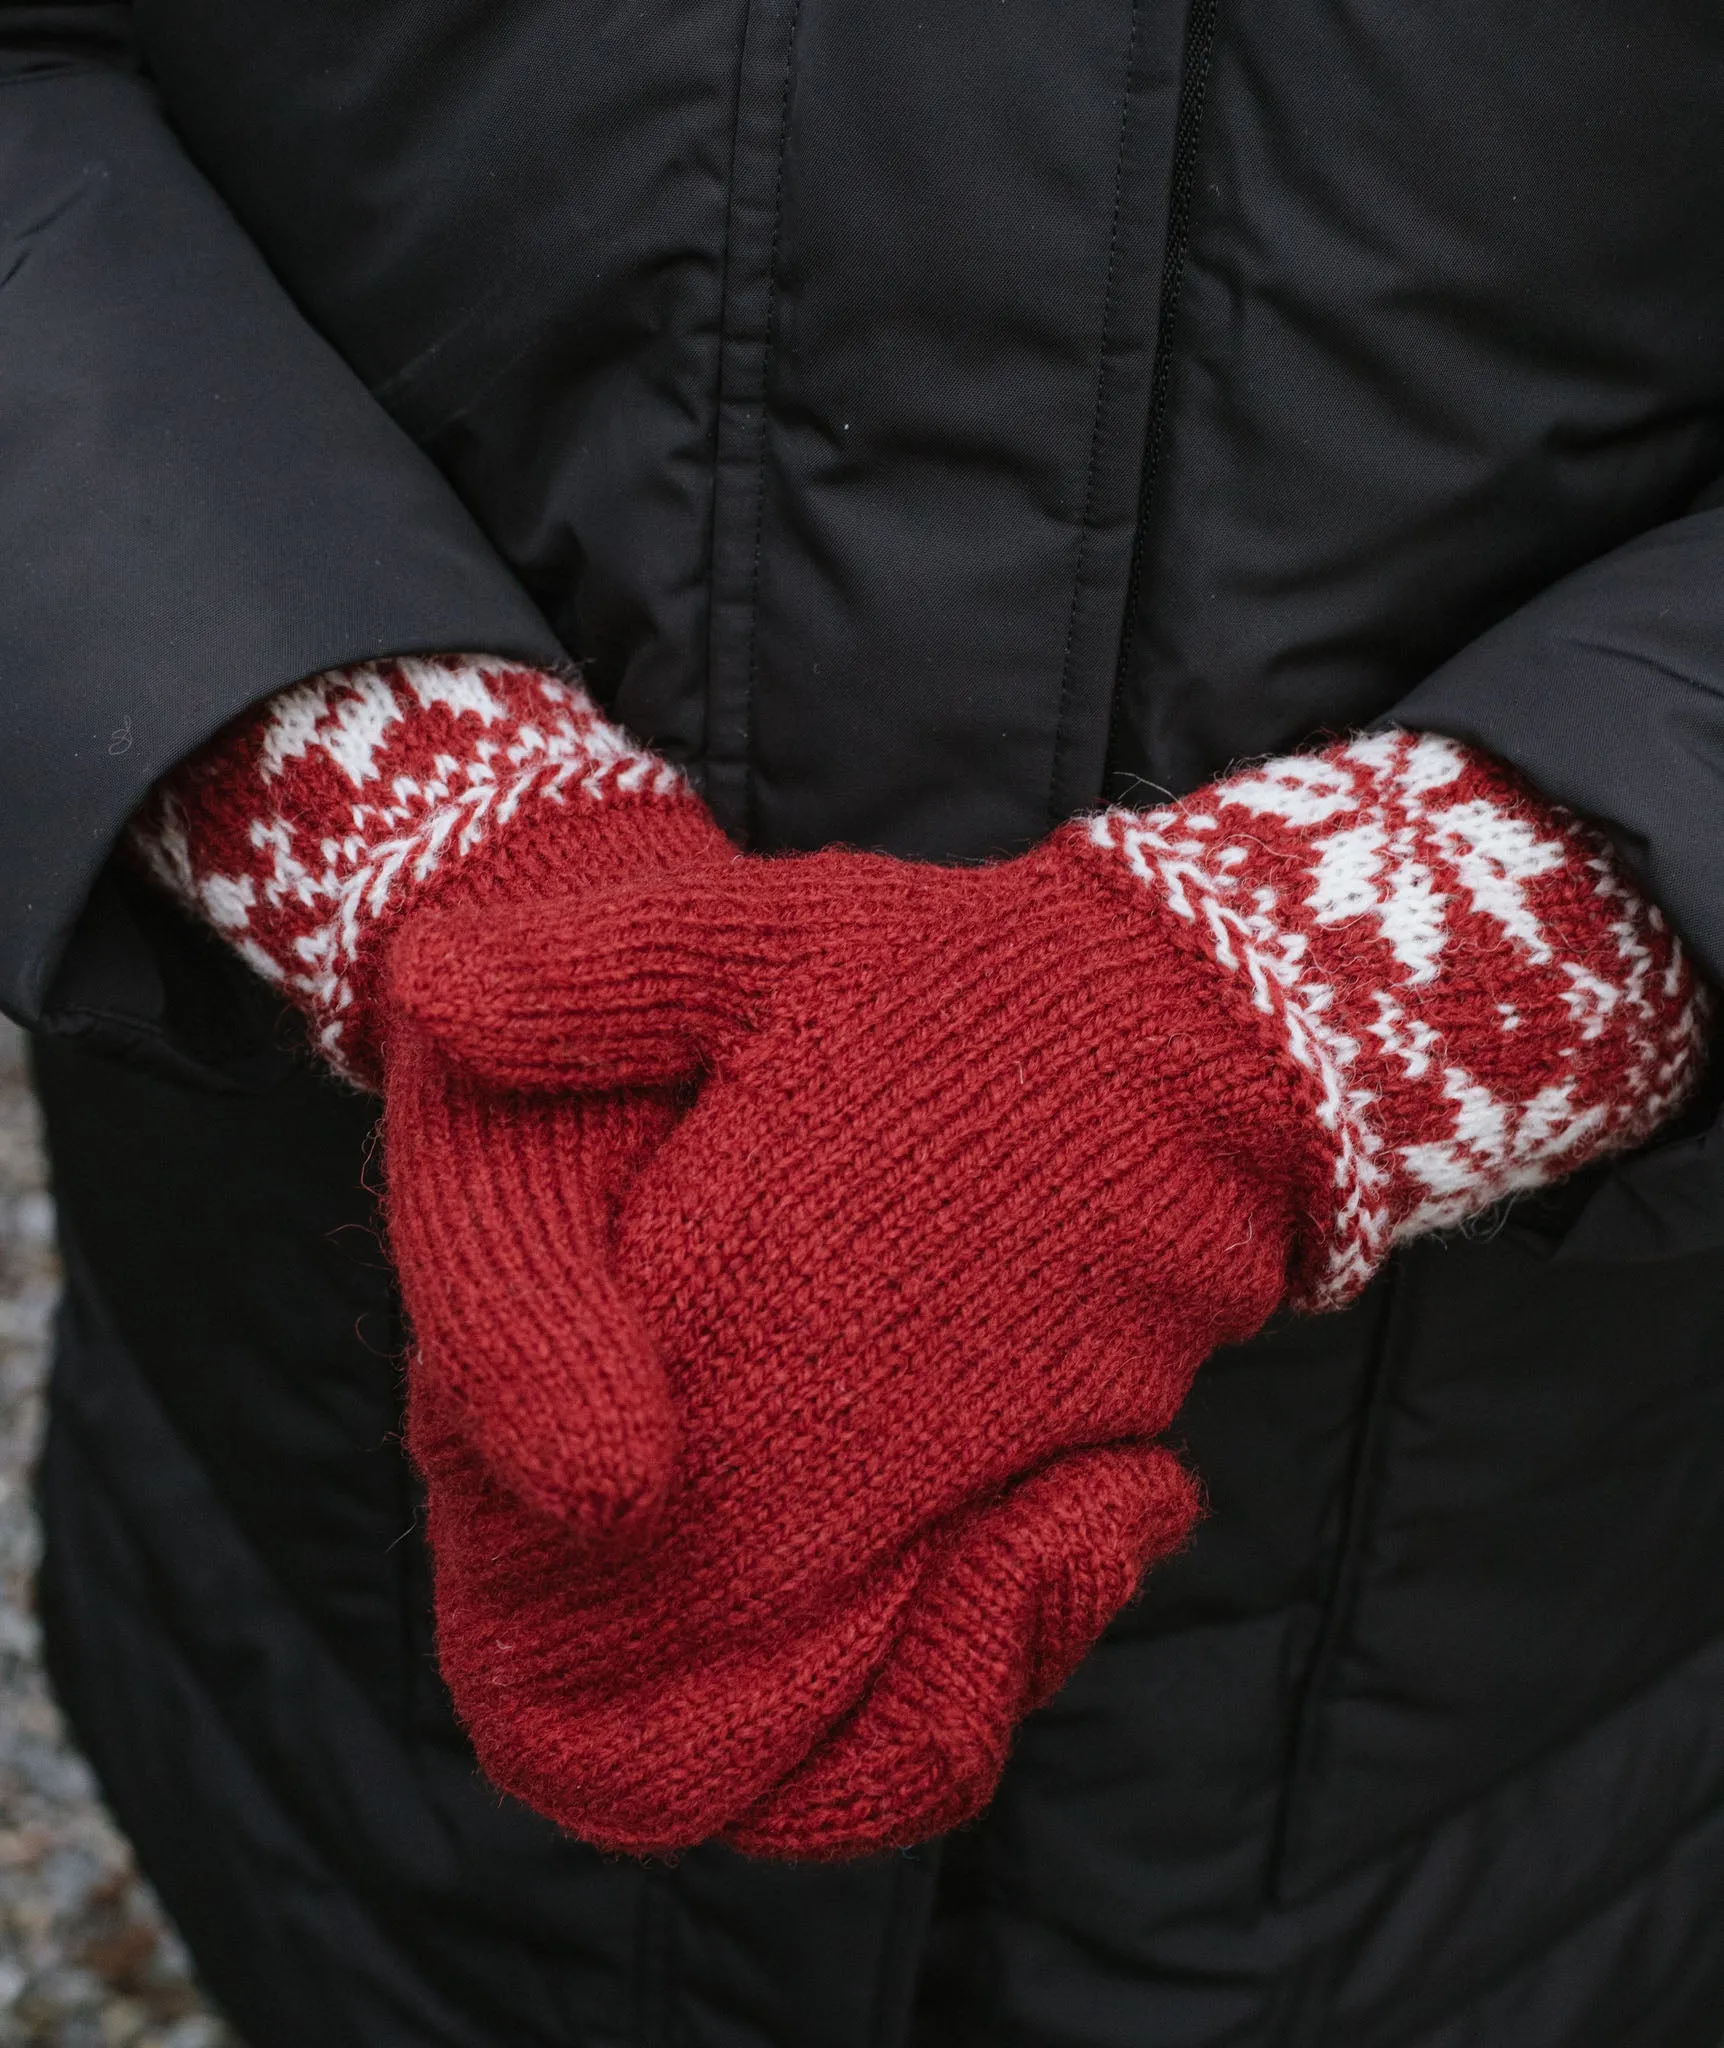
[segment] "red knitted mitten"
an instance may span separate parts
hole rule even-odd
[[[389,1238],[416,1341],[415,1375],[443,1386],[485,1460],[534,1509],[566,1520],[584,1539],[626,1539],[654,1512],[675,1460],[675,1421],[640,1317],[608,1280],[605,1250],[622,1168],[668,1127],[668,1104],[652,1098],[512,1102],[450,1071],[390,1000],[386,962],[397,940],[431,912],[457,904],[482,917],[555,894],[560,915],[578,916],[573,893],[612,877],[726,861],[728,844],[680,776],[603,719],[577,685],[482,656],[388,661],[324,674],[282,693],[232,724],[157,786],[132,832],[152,870],[309,1016],[317,1048],[345,1076],[384,1089]],[[472,969],[458,950],[434,962],[455,988]]]
[[[710,870],[605,892],[573,920],[541,905],[420,933],[398,961],[404,995],[457,1059],[522,1090],[709,1076],[697,1105],[643,1170],[623,1221],[619,1274],[647,1309],[683,1426],[678,1477],[649,1546],[596,1575],[573,1574],[553,1532],[525,1527],[427,1402],[413,1419],[432,1478],[443,1666],[491,1776],[580,1835],[609,1847],[669,1849],[715,1834],[767,1855],[838,1856],[916,1840],[965,1819],[990,1795],[1015,1721],[1060,1684],[1151,1562],[1185,1537],[1197,1492],[1158,1438],[1209,1350],[1252,1333],[1283,1298],[1325,1307],[1356,1293],[1399,1236],[1447,1225],[1646,1135],[1680,1098],[1697,1065],[1701,1001],[1679,946],[1593,833],[1492,762],[1441,738],[1386,734],[1244,772],[1150,815],[1114,813],[1065,827],[1034,854],[987,870],[939,870],[840,852]],[[452,992],[435,967],[449,949],[470,950],[474,973]]]

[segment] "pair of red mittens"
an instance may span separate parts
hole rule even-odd
[[[429,1483],[442,1665],[492,1776],[593,1842],[667,1851],[715,1834],[764,1854],[840,1855],[913,1840],[964,1819],[992,1790],[1016,1719],[1060,1682],[1151,1563],[1190,1529],[1196,1492],[1160,1439],[1206,1352],[1252,1332],[1284,1297],[1317,1308],[1356,1292],[1399,1234],[1446,1225],[1645,1135],[1679,1099],[1697,1066],[1701,1001],[1678,947],[1596,838],[1491,763],[1443,740],[1388,734],[1232,776],[1179,805],[1066,827],[1033,855],[988,870],[942,871],[848,854],[739,862],[678,776],[605,723],[575,686],[504,663],[458,658],[376,664],[315,678],[229,729],[160,788],[134,834],[151,866],[307,1013],[332,1065],[383,1090],[390,1234],[414,1331],[411,1434]],[[700,1098],[682,1122],[668,1089],[697,1082]]]
[[[1349,1299],[1403,1234],[1447,1225],[1646,1135],[1684,1094],[1698,1063],[1702,1002],[1679,947],[1594,835],[1494,764],[1443,739],[1389,733],[1230,777],[1176,806],[1072,824],[1020,861],[950,872],[844,853],[702,866],[552,900],[417,919],[392,954],[392,1001],[495,1104],[565,1103],[586,1091],[701,1083],[688,1116],[605,1168],[624,1181],[611,1277],[645,1321],[680,1445],[666,1494],[602,1554],[521,1505],[438,1379],[416,1382],[412,1440],[430,1480],[442,1665],[491,1776],[592,1842],[667,1851],[715,1834],[759,1854],[830,1857],[919,1840],[971,1815],[992,1791],[1016,1720],[1061,1682],[1152,1561],[1184,1538],[1198,1510],[1194,1485],[1160,1441],[1204,1355],[1255,1330],[1282,1300],[1319,1308]]]

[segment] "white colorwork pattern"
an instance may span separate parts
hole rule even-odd
[[[132,842],[161,881],[229,940],[253,968],[312,1014],[317,1048],[340,1071],[365,1079],[375,1049],[352,1042],[357,984],[400,910],[432,877],[484,846],[497,858],[500,841],[523,815],[551,805],[566,813],[627,798],[668,799],[687,792],[680,774],[604,718],[579,686],[532,669],[478,655],[392,659],[326,672],[286,690],[227,729],[159,786],[133,826]]]
[[[1244,997],[1300,1073],[1334,1173],[1300,1285],[1308,1306],[1337,1305],[1360,1289],[1398,1238],[1460,1223],[1509,1193],[1549,1183],[1598,1154],[1638,1143],[1677,1106],[1698,1072],[1706,1000],[1673,933],[1625,877],[1608,843],[1570,814],[1544,802],[1501,765],[1445,737],[1389,731],[1241,772],[1153,813],[1109,812],[1089,822],[1090,841],[1147,885]]]

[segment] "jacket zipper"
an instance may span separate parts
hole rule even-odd
[[[1110,784],[1114,776],[1123,701],[1134,644],[1148,520],[1163,453],[1175,327],[1192,224],[1203,117],[1219,0],[1195,0],[1187,24],[1175,127],[1168,215],[1140,494],[1125,596],[1125,608],[1110,716],[1104,779]]]

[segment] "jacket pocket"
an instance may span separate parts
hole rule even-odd
[[[1642,1265],[1554,1256],[1571,1217],[1532,1204],[1512,1211],[1491,1234],[1426,1242],[1403,1252],[1353,1483],[1332,1594],[1301,1702],[1272,1871],[1277,1895],[1297,1900],[1460,1808],[1650,1683],[1724,1626],[1724,1579],[1715,1569],[1724,1533],[1724,1262],[1714,1252]]]

